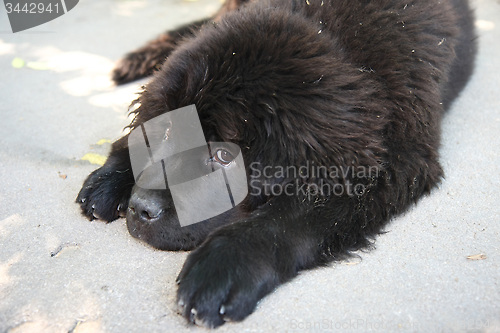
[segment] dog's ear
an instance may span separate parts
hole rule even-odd
[[[316,152],[316,156],[323,156],[325,160],[320,162],[329,165],[359,167],[379,166],[380,162],[386,154],[386,148],[383,138],[389,122],[392,105],[384,98],[383,87],[374,79],[371,72],[362,72],[352,66],[342,63],[334,63],[328,72],[337,74],[328,76],[322,76],[321,80],[309,84],[311,88],[310,94],[318,97],[307,99],[301,107],[310,109],[301,111],[309,115],[310,119],[302,119],[304,130],[296,137],[308,140],[307,144]]]
[[[330,70],[335,76],[321,76],[319,80],[303,83],[292,93],[286,94],[280,93],[278,98],[259,97],[259,103],[252,108],[252,114],[261,126],[255,133],[259,133],[265,146],[284,147],[289,151],[289,163],[294,164],[306,160],[328,166],[377,167],[387,152],[383,142],[383,135],[389,119],[390,106],[385,103],[377,83],[371,78],[369,73],[361,73],[355,68],[336,68]]]

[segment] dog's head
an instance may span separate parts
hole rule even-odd
[[[208,174],[216,170],[230,170],[241,166],[236,158],[238,153],[220,143],[229,142],[239,147],[246,169],[249,195],[236,207],[216,216],[192,225],[181,227],[174,202],[175,193],[170,188],[158,190],[144,189],[137,185],[133,188],[127,215],[127,225],[131,234],[157,248],[170,250],[191,249],[201,243],[211,231],[228,223],[241,222],[271,198],[263,188],[288,180],[278,177],[259,179],[265,166],[302,166],[306,161],[320,165],[377,165],[377,157],[382,151],[379,134],[384,122],[371,119],[380,116],[382,111],[372,106],[376,92],[370,74],[362,71],[343,60],[342,50],[327,32],[318,35],[317,28],[302,16],[292,16],[271,8],[257,12],[249,8],[228,15],[215,25],[210,25],[182,45],[171,55],[140,96],[131,129],[139,130],[142,124],[167,112],[194,104],[208,149],[194,149],[188,154],[180,154],[169,157],[162,168],[178,172],[192,170],[192,174]],[[191,198],[183,197],[194,207],[200,199],[194,191]],[[156,181],[166,183],[165,177],[160,174]],[[369,117],[364,113],[370,109]],[[168,132],[167,127],[159,131]],[[214,196],[214,206],[218,199]]]
[[[158,248],[172,250],[191,249],[202,241],[210,231],[229,222],[243,220],[248,214],[250,201],[246,200],[248,188],[244,162],[240,149],[236,145],[223,142],[210,142],[206,144],[165,157],[158,162],[151,164],[138,175],[129,203],[127,214],[127,226],[132,235]],[[162,140],[164,145],[170,148],[177,143],[171,136]],[[136,148],[133,143],[129,147],[131,151],[131,161],[138,158],[133,152]],[[157,156],[160,148],[148,147]],[[129,137],[129,144],[134,141],[133,132]],[[183,124],[173,121],[172,126],[182,126]],[[169,133],[176,134],[175,130],[168,128]]]

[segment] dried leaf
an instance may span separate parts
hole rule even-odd
[[[467,256],[468,261],[469,260],[483,260],[487,258],[485,254],[475,254],[477,255],[473,255]]]

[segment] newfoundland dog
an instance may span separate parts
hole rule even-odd
[[[476,48],[472,13],[466,0],[228,0],[214,17],[165,33],[136,51],[127,54],[114,71],[113,77],[117,85],[152,74],[152,78],[133,105],[132,133],[148,121],[174,110],[194,105],[210,153],[183,161],[177,155],[172,169],[230,170],[236,163],[236,153],[218,143],[231,143],[240,148],[248,185],[248,195],[230,210],[195,224],[181,226],[173,190],[144,188],[137,185],[142,175],[134,177],[127,135],[114,143],[106,163],[87,177],[77,199],[85,216],[110,221],[126,215],[128,229],[133,236],[163,250],[193,250],[178,277],[178,303],[181,313],[188,321],[214,328],[231,320],[240,321],[252,312],[260,299],[302,270],[317,267],[346,257],[353,251],[368,247],[390,218],[402,212],[434,188],[443,175],[438,156],[441,117],[470,77]],[[191,205],[197,207],[200,196],[193,193]],[[170,127],[164,129],[164,140],[168,140]]]

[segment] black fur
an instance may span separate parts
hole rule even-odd
[[[134,187],[126,137],[116,141],[107,163],[88,177],[77,199],[85,215],[110,221],[126,213],[130,233],[158,248],[168,250],[187,250],[197,247],[189,256],[179,276],[178,298],[182,313],[188,320],[212,327],[220,326],[227,320],[242,320],[253,311],[258,300],[303,269],[313,268],[343,258],[350,252],[367,246],[392,216],[402,212],[435,187],[443,175],[438,158],[441,116],[464,86],[472,70],[475,48],[472,15],[466,0],[383,0],[373,1],[351,0],[242,0],[228,1],[212,22],[202,26],[198,23],[167,34],[134,53],[128,55],[113,75],[118,84],[150,74],[165,55],[169,57],[138,99],[132,128],[163,113],[193,104],[197,107],[207,141],[237,143],[242,150],[253,192],[233,210],[207,221],[181,228],[177,219],[169,191],[152,191]],[[309,165],[333,167],[342,170],[378,170],[367,175],[332,175],[325,172],[305,177],[285,175],[268,178],[259,177],[265,166],[281,167]],[[325,184],[344,186],[355,183],[362,185],[363,192],[335,194],[314,191]],[[273,195],[265,192],[277,184],[288,187],[297,195]]]

